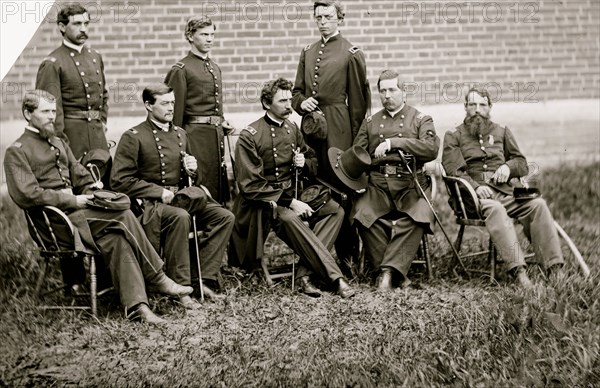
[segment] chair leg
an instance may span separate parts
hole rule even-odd
[[[273,286],[273,281],[270,274],[268,267],[267,258],[266,260],[266,255],[261,258],[261,265],[267,284],[269,287]]]
[[[496,272],[496,264],[497,254],[496,249],[490,237],[489,244],[488,261],[490,264],[491,269],[490,270],[490,274],[492,284],[495,280]]]
[[[460,248],[462,243],[463,238],[465,229],[465,225],[461,225],[455,242],[455,248],[457,252],[460,252]]]
[[[421,242],[422,254],[425,262],[429,280],[433,279],[433,275],[428,249],[428,238],[426,234],[424,234]]]
[[[97,287],[96,268],[95,257],[90,255],[90,299],[92,314],[95,317],[97,314]]]
[[[49,258],[47,257],[43,257],[43,261],[41,262],[41,266],[40,273],[39,273],[37,281],[36,280],[35,295],[36,299],[39,299],[40,294],[42,286],[46,276],[48,267],[49,265]]]

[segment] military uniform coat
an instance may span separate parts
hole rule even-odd
[[[165,83],[173,88],[175,96],[175,107],[173,123],[183,128],[187,131],[190,144],[191,154],[195,156],[198,161],[199,172],[198,177],[198,183],[206,186],[217,201],[224,202],[230,199],[225,162],[224,135],[221,124],[193,124],[186,121],[191,116],[213,116],[223,121],[223,106],[222,77],[220,67],[210,58],[204,59],[190,52],[187,56],[173,66],[165,78]]]
[[[433,213],[414,185],[413,177],[405,170],[400,174],[384,174],[379,171],[379,166],[404,166],[397,150],[414,155],[416,159],[416,169],[420,170],[425,163],[435,159],[439,150],[440,140],[435,131],[432,118],[405,104],[402,109],[392,118],[385,109],[378,112],[364,121],[354,142],[368,151],[372,158],[373,163],[366,192],[355,199],[351,217],[368,228],[379,218],[395,210],[405,213],[415,221],[426,225],[428,230],[434,221]],[[390,139],[391,149],[384,158],[376,159],[373,154],[378,145],[385,141]],[[419,173],[421,186],[425,189],[426,193],[430,195],[430,184],[426,176]]]
[[[104,73],[104,65],[101,55],[95,50],[84,45],[80,52],[63,44],[42,61],[39,67],[36,79],[36,89],[45,90],[57,98],[57,113],[55,121],[55,128],[62,138],[65,134],[75,157],[79,159],[89,151],[93,149],[101,149],[108,150],[105,132],[108,112],[108,93]],[[66,118],[70,113],[77,114],[85,114],[87,118]]]
[[[312,269],[316,271],[324,278],[334,281],[343,276],[326,245],[332,246],[339,231],[343,217],[343,210],[335,201],[331,200],[308,220],[312,228],[319,229],[319,236],[315,234],[289,207],[294,197],[294,185],[293,151],[298,148],[305,156],[305,165],[302,172],[303,176],[314,176],[317,168],[317,161],[313,151],[305,144],[302,134],[297,126],[287,119],[280,125],[266,115],[242,131],[236,147],[236,161],[238,184],[241,192],[234,201],[234,212],[236,219],[232,241],[231,253],[245,268],[252,268],[263,255],[263,247],[269,228],[273,225],[276,232],[301,258]],[[270,201],[277,202],[276,220],[273,220],[273,212],[269,206]],[[304,266],[299,276],[306,275]]]
[[[509,180],[528,175],[528,168],[526,159],[521,152],[511,131],[506,127],[501,126],[495,123],[492,124],[489,134],[480,134],[478,138],[473,137],[463,124],[458,127],[453,131],[448,131],[444,138],[444,144],[442,162],[447,175],[465,178],[475,190],[481,185],[487,185],[511,196],[514,188],[507,182],[502,184],[495,184],[489,181],[496,170],[503,164],[507,164],[510,170]]]
[[[314,97],[319,103],[319,107],[324,113],[327,123],[327,141],[309,144],[317,153],[319,164],[319,175],[329,182],[341,188],[345,187],[337,178],[328,161],[327,151],[331,147],[337,147],[344,151],[351,146],[361,124],[370,105],[370,92],[364,54],[358,47],[354,46],[340,34],[332,37],[325,43],[323,39],[307,46],[301,52],[294,85],[292,103],[293,109],[301,115],[305,114],[300,107],[301,103],[309,97]]]
[[[164,275],[162,271],[163,262],[150,244],[138,222],[130,211],[106,211],[93,208],[76,209],[76,194],[91,194],[90,186],[94,181],[91,175],[75,158],[68,145],[61,139],[56,137],[46,140],[27,128],[23,135],[6,150],[4,163],[9,194],[16,204],[23,208],[48,205],[57,207],[67,213],[75,228],[76,251],[101,252],[106,263],[110,269],[113,283],[119,291],[122,303],[128,309],[140,303],[148,303],[145,288],[145,281],[154,282]]]
[[[144,199],[144,211],[141,222],[148,237],[157,252],[163,248],[167,275],[180,284],[190,284],[191,279],[188,237],[191,225],[189,214],[183,209],[162,203],[161,197],[165,186],[173,190],[188,186],[188,177],[183,168],[182,159],[182,152],[189,153],[189,145],[186,132],[180,127],[172,126],[168,131],[164,131],[148,119],[138,125],[123,133],[115,155],[115,160],[111,175],[111,185],[114,189],[125,193],[134,199]],[[210,198],[204,210],[196,214],[198,227],[205,232],[199,240],[200,251],[204,278],[215,280],[233,227],[233,215]]]

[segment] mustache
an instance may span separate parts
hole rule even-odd
[[[87,40],[88,36],[86,33],[81,33],[76,37],[79,38],[86,38]]]

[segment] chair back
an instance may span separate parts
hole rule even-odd
[[[75,245],[74,228],[69,218],[58,208],[51,206],[40,206],[24,210],[30,235],[40,249],[42,254],[52,254],[62,256],[76,256]]]
[[[475,191],[469,183],[463,178],[448,176],[442,176],[449,196],[449,203],[455,214],[457,223],[461,224],[481,226],[486,225],[482,215],[480,207],[479,200]]]

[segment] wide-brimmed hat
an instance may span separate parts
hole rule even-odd
[[[371,165],[371,158],[368,152],[357,144],[345,151],[343,151],[335,147],[331,147],[328,151],[328,155],[329,161],[334,172],[341,181],[350,188],[354,190],[365,189],[368,183],[368,178],[366,172]]]

